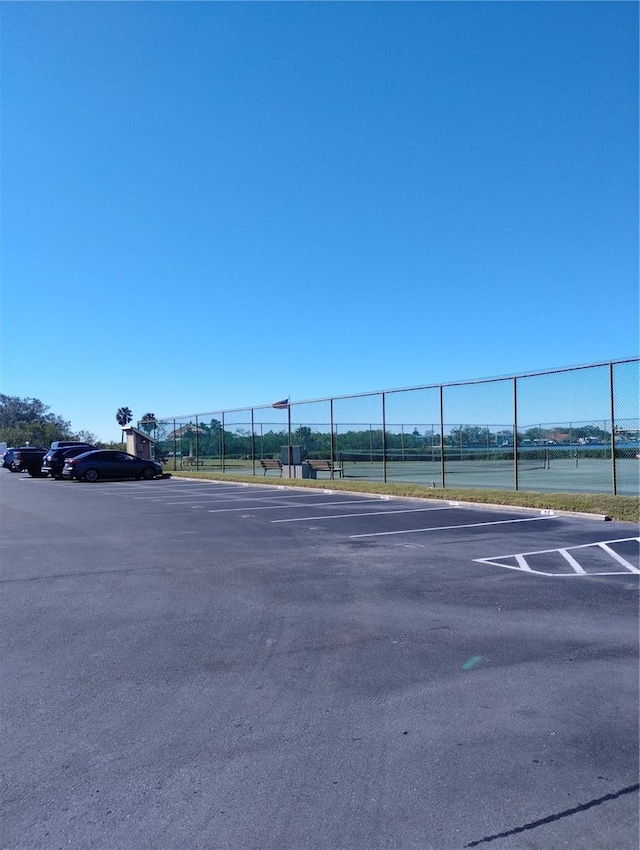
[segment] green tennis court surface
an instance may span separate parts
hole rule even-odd
[[[611,493],[612,484],[612,464],[610,459],[584,458],[568,458],[533,459],[518,463],[518,489],[542,492]],[[513,461],[489,460],[445,460],[445,486],[513,490],[515,477]],[[412,460],[389,460],[386,465],[386,481],[390,483],[413,483],[438,488],[442,487],[442,468],[439,460]],[[631,496],[640,495],[640,461],[634,458],[623,458],[616,461],[617,494]],[[385,480],[385,472],[382,461],[342,460],[345,480],[381,482]],[[227,461],[224,471],[230,474],[246,474],[251,476],[253,472],[250,462]],[[218,461],[203,459],[199,466],[200,471],[221,471]],[[257,476],[262,478],[263,474],[258,464]],[[330,476],[319,474],[318,479]]]
[[[585,458],[577,461],[568,458],[552,460],[546,469],[542,461],[534,460],[518,464],[518,489],[548,492],[611,492],[611,460]],[[514,462],[502,461],[462,460],[445,462],[445,481],[449,486],[498,489],[514,489]],[[441,486],[441,466],[440,462],[420,461],[396,462],[387,462],[386,476],[388,481],[423,483],[437,487]],[[616,471],[618,493],[622,495],[637,495],[640,491],[640,462],[634,459],[617,460]],[[383,480],[382,463],[345,462],[345,477],[379,481]]]

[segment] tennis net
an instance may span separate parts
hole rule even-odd
[[[381,464],[385,458],[388,464],[393,464],[399,474],[411,475],[414,470],[441,467],[442,458],[439,449],[430,451],[388,450],[384,454],[380,451],[354,450],[338,452],[338,460],[343,464]],[[445,449],[444,455],[445,467],[447,474],[464,473],[486,473],[491,471],[514,470],[514,451],[479,450],[459,451],[449,451]],[[541,470],[548,469],[550,465],[548,449],[517,451],[518,470]]]

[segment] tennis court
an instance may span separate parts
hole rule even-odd
[[[590,493],[611,492],[612,468],[611,461],[606,459],[558,457],[546,461],[543,457],[518,462],[518,489],[542,492],[563,492]],[[444,461],[445,484],[452,487],[500,489],[514,489],[514,464],[512,460],[468,460]],[[409,461],[388,461],[386,465],[386,481],[391,482],[408,482],[437,487],[441,486],[442,467],[439,461]],[[640,461],[634,458],[623,458],[616,461],[617,492],[621,495],[638,495],[640,491]],[[345,478],[377,481],[383,481],[383,466],[381,462],[344,461]]]
[[[140,424],[152,435],[158,452],[168,460],[167,469],[193,468],[261,475],[260,460],[282,459],[282,452],[298,450],[309,460],[327,459],[344,467],[345,477],[357,480],[407,482],[437,487],[534,490],[548,492],[640,495],[640,431],[638,417],[639,359],[630,359],[513,376],[290,402],[277,408],[266,405],[164,418]]]
[[[612,464],[610,459],[600,458],[560,456],[541,456],[518,462],[518,489],[540,492],[610,493],[612,485]],[[381,482],[385,480],[389,483],[413,483],[435,488],[442,487],[442,466],[439,460],[387,460],[386,471],[381,460],[368,460],[364,452],[359,460],[352,451],[337,463],[344,468],[344,480]],[[513,490],[515,473],[513,460],[480,459],[446,460],[444,465],[445,485],[451,487]],[[633,458],[617,458],[616,463],[616,486],[619,495],[636,496],[640,494],[640,460]],[[249,461],[226,460],[223,471],[219,460],[203,458],[197,467],[202,471],[224,472],[228,474],[264,477],[258,461],[255,466]],[[319,473],[318,479],[329,476]]]

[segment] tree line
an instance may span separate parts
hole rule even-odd
[[[236,458],[259,457],[279,457],[281,448],[289,443],[287,429],[264,431],[261,425],[255,425],[253,439],[250,427],[223,428],[220,420],[213,418],[208,422],[174,424],[167,421],[158,421],[150,414],[147,419],[139,421],[138,426],[156,440],[156,454],[165,456],[173,454]],[[574,442],[588,439],[604,443],[610,441],[610,433],[594,424],[559,426],[552,428],[532,427],[518,432],[518,444],[548,444],[570,440]],[[485,426],[470,426],[451,428],[442,441],[445,447],[483,448],[494,449],[513,444],[513,430],[492,430]],[[383,446],[383,428],[371,426],[353,427],[343,433],[338,423],[333,436],[333,452],[379,453]],[[386,429],[384,442],[387,450],[413,453],[439,448],[441,440],[440,433],[435,428],[421,432],[416,428],[410,431]],[[328,426],[326,431],[306,426],[292,428],[291,443],[302,447],[307,457],[315,458],[329,457],[331,450],[331,437]]]
[[[53,442],[59,440],[76,440],[98,445],[96,435],[84,430],[74,431],[70,423],[61,416],[50,412],[50,407],[37,398],[25,398],[0,394],[0,440],[10,446],[32,445],[46,448]]]
[[[213,457],[224,456],[232,457],[278,457],[282,446],[288,445],[287,429],[263,431],[262,426],[257,426],[252,440],[250,427],[222,428],[222,422],[214,417],[207,423],[201,422],[176,425],[168,421],[159,421],[153,413],[146,413],[138,422],[138,427],[155,439],[157,455],[175,452]],[[29,444],[46,447],[56,440],[80,440],[100,447],[122,445],[114,443],[103,444],[89,431],[72,429],[71,423],[55,413],[39,399],[0,394],[0,440],[14,446]],[[610,433],[604,428],[590,423],[578,423],[571,426],[544,427],[538,426],[518,431],[518,442],[557,442],[587,440],[602,443],[610,442]],[[494,447],[513,442],[513,431],[509,429],[493,430],[486,426],[466,425],[451,429],[442,442],[447,446],[478,447]],[[381,450],[383,445],[383,429],[372,425],[348,428],[344,433],[338,423],[333,439],[334,452],[372,452]],[[386,450],[413,451],[436,448],[440,445],[440,434],[436,427],[397,431],[398,426],[390,426],[385,433]],[[328,457],[331,450],[331,438],[328,425],[326,431],[301,424],[292,430],[292,444],[301,445],[308,457]],[[129,407],[120,407],[115,416],[120,425],[125,425],[132,421],[132,413]]]

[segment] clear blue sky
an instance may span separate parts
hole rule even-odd
[[[58,414],[105,440],[119,437],[114,411],[127,404],[137,418],[149,410],[160,416],[270,403],[289,395],[295,400],[496,375],[631,356],[638,352],[638,4],[634,2],[124,3],[2,3],[2,393],[39,398]]]

